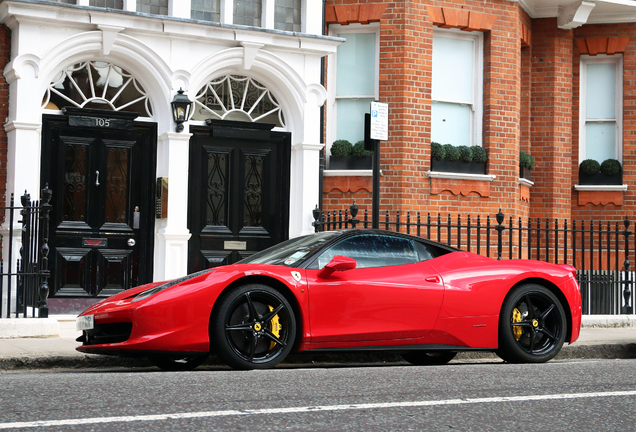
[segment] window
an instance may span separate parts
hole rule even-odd
[[[581,162],[586,159],[594,159],[601,163],[607,159],[616,159],[622,163],[622,83],[623,69],[621,55],[608,56],[600,55],[592,57],[584,55],[581,58],[579,123],[579,158]]]
[[[366,25],[352,24],[345,27],[337,25],[330,25],[330,35],[345,38],[346,42],[339,45],[335,57],[329,61],[329,88],[335,88],[335,97],[330,104],[334,108],[328,111],[329,118],[328,143],[329,147],[336,140],[344,139],[349,141],[353,144],[364,139],[364,114],[369,112],[371,102],[378,99],[379,95],[378,55],[379,49],[379,25]]]
[[[323,253],[318,260],[318,267],[322,268],[332,259],[337,255],[346,256],[356,260],[357,264],[356,268],[368,268],[410,264],[419,262],[419,255],[412,241],[403,238],[379,235],[360,235],[348,238],[338,243]]]
[[[276,0],[274,10],[274,23],[275,29],[288,31],[301,32],[301,0]]]
[[[153,14],[158,15],[168,15],[168,0],[137,0],[137,11],[143,13]]]
[[[233,19],[233,23],[239,25],[244,25],[248,26],[261,27],[262,8],[262,4],[261,0],[234,0]]]
[[[191,19],[215,22],[220,22],[220,0],[191,0]]]
[[[90,0],[89,2],[89,6],[97,7],[108,8],[119,10],[123,10],[123,0]]]
[[[431,131],[431,141],[443,144],[451,144],[455,146],[464,145],[468,146],[481,145],[482,125],[483,65],[483,36],[481,32],[466,32],[436,29],[433,34]]]

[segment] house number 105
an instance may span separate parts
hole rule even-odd
[[[95,118],[95,126],[104,127],[109,127],[110,125],[110,119],[99,118]]]

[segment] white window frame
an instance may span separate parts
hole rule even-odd
[[[483,117],[484,56],[484,40],[483,33],[479,31],[468,32],[455,29],[444,29],[435,27],[433,31],[433,36],[437,37],[450,38],[473,41],[473,69],[472,73],[474,85],[473,90],[473,101],[459,101],[440,99],[433,99],[433,82],[431,85],[431,103],[443,102],[452,103],[462,103],[471,107],[470,141],[469,146],[477,145],[482,147]]]
[[[586,152],[587,148],[586,125],[588,121],[586,114],[587,98],[587,66],[590,64],[616,64],[615,95],[615,119],[604,119],[604,120],[616,122],[615,157],[622,165],[623,149],[622,147],[623,139],[623,54],[609,55],[600,54],[595,56],[581,55],[580,64],[579,109],[579,164],[587,158]],[[603,119],[594,119],[589,122],[601,122]]]
[[[327,110],[326,149],[327,161],[330,157],[330,149],[333,142],[337,139],[337,114],[336,99],[351,99],[368,98],[372,97],[377,101],[379,98],[379,61],[380,39],[380,23],[362,24],[355,23],[344,26],[337,24],[333,24],[329,25],[329,36],[336,36],[340,34],[369,33],[375,33],[375,62],[374,95],[336,96],[337,60],[337,53],[328,55],[327,80],[328,95],[327,102]]]

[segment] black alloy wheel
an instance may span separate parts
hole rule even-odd
[[[263,369],[270,368],[281,362],[289,353],[293,347],[296,334],[296,320],[290,304],[282,294],[269,286],[257,284],[248,284],[231,291],[219,299],[219,306],[212,323],[211,336],[214,344],[212,348],[223,362],[236,369]]]
[[[154,365],[165,371],[189,371],[194,369],[204,363],[210,355],[207,354],[194,354],[180,357],[164,356],[155,356],[149,358],[150,362]]]
[[[437,351],[433,352],[419,351],[412,351],[401,354],[401,355],[404,360],[414,365],[426,366],[427,365],[443,365],[448,363],[456,356],[457,352],[445,351]]]
[[[546,362],[558,354],[565,340],[567,329],[566,315],[560,301],[549,289],[537,284],[528,284],[514,288],[505,299],[502,308],[499,325],[499,348],[496,353],[506,361],[512,363],[539,363]]]

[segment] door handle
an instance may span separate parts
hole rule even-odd
[[[440,282],[440,278],[436,276],[429,276],[431,277],[427,277],[424,279],[428,282],[434,283],[438,283]]]
[[[96,179],[95,186],[99,186],[100,185],[99,180],[99,172],[100,171],[96,170]]]

